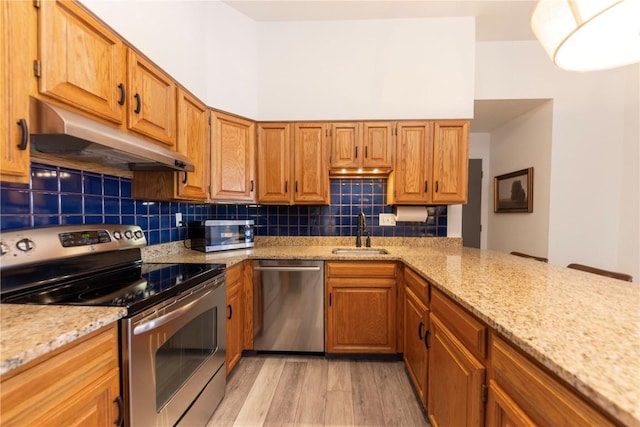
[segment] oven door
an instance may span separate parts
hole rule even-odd
[[[224,318],[226,290],[223,274],[197,287],[196,290],[160,304],[157,308],[148,310],[125,321],[127,325],[123,330],[123,343],[127,348],[123,350],[123,362],[125,378],[125,396],[129,418],[129,427],[146,426],[174,426],[191,406],[206,387],[208,395],[214,383],[217,389],[222,383],[222,390],[217,390],[215,394],[224,393],[224,381],[211,381],[214,376],[224,378],[225,370],[226,327]],[[215,409],[215,402],[210,402],[211,410]]]

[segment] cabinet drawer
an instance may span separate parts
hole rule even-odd
[[[433,288],[431,298],[431,310],[438,315],[443,320],[447,327],[453,331],[455,336],[475,355],[483,360],[486,356],[486,346],[487,330],[486,326],[471,316],[447,297],[437,290]]]
[[[349,261],[347,262],[327,262],[325,267],[327,276],[330,277],[396,277],[396,262],[380,262],[358,261]]]
[[[585,426],[610,426],[614,424],[569,389],[517,351],[499,337],[493,335],[491,350],[492,379],[523,411],[536,425],[561,426],[576,425]]]
[[[426,306],[428,303],[428,299],[427,282],[415,272],[409,268],[404,268],[404,279],[405,283]]]

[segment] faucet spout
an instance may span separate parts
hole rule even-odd
[[[367,239],[367,247],[370,247],[370,238],[367,230],[366,223],[366,219],[365,215],[362,211],[358,216],[357,222],[356,239],[356,247],[362,247],[362,241],[361,237],[363,232],[368,234]]]

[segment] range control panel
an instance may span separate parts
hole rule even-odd
[[[0,235],[0,264],[3,269],[24,264],[35,263],[56,259],[81,255],[96,252],[109,251],[146,246],[147,242],[144,234],[139,226],[133,225],[74,225],[72,226],[62,226],[4,231]]]

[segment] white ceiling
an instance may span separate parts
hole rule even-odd
[[[256,21],[356,20],[414,18],[476,16],[476,41],[531,40],[535,38],[530,28],[530,18],[535,1],[527,0],[469,0],[465,1],[449,0],[268,0],[225,0],[225,3]]]
[[[476,41],[499,41],[536,40],[530,28],[530,18],[535,2],[530,0],[470,0],[464,1],[448,0],[257,0],[223,0],[227,4],[255,21],[297,21],[320,20],[353,20],[475,16],[476,20]],[[477,100],[474,104],[474,118],[471,122],[471,132],[490,132],[548,100]]]

